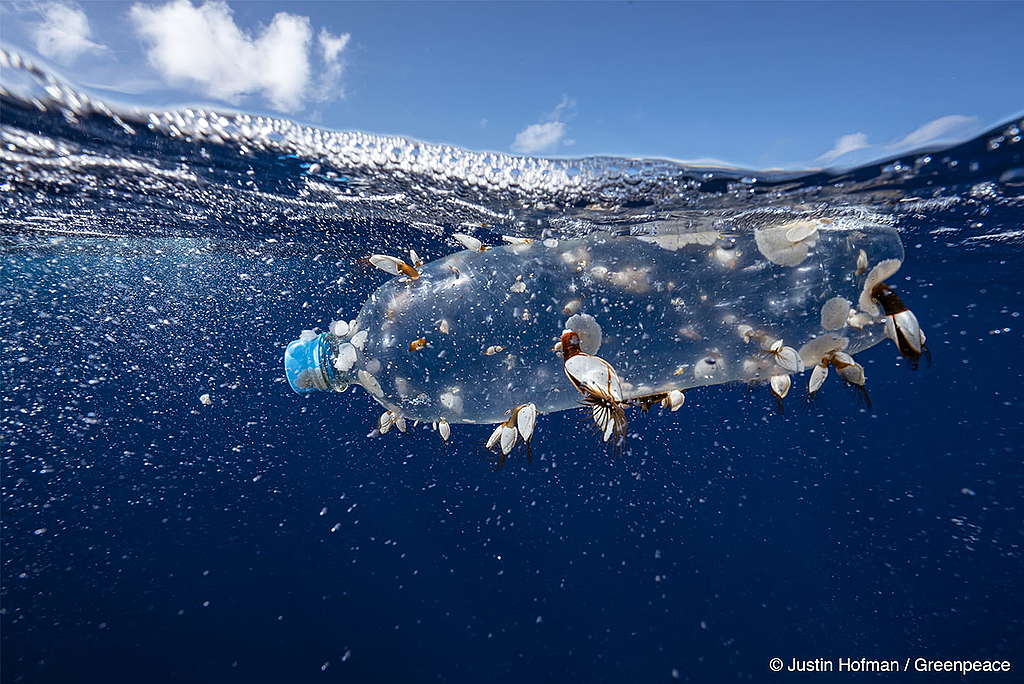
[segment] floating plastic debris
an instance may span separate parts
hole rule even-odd
[[[821,389],[831,365],[846,382],[863,387],[864,371],[852,356],[891,336],[905,356],[921,355],[925,339],[916,320],[885,282],[903,263],[903,247],[894,228],[865,221],[810,219],[717,232],[715,238],[678,236],[665,240],[598,233],[580,239],[519,242],[486,248],[460,234],[458,240],[466,249],[421,266],[416,279],[400,274],[373,293],[346,334],[306,335],[290,345],[285,356],[288,377],[295,391],[342,390],[359,383],[387,409],[378,428],[382,434],[404,419],[431,422],[447,442],[453,423],[497,424],[486,445],[507,455],[519,440],[530,441],[537,415],[588,405],[604,440],[625,434],[625,409],[658,405],[673,412],[683,406],[685,390],[705,385],[739,382],[766,385],[779,401],[791,392],[791,376],[810,370],[809,392]]]

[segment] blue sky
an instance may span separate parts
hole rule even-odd
[[[191,0],[74,3],[43,0],[2,4],[0,41],[38,58],[68,79],[106,98],[132,104],[162,106],[199,103],[282,116],[323,127],[402,135],[472,148],[555,156],[606,154],[695,160],[714,159],[754,167],[847,164],[940,139],[961,138],[1023,112],[1024,98],[1020,68],[1024,3],[866,3],[454,3],[202,2]]]

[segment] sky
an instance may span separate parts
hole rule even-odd
[[[1024,83],[1020,70],[1024,2],[696,3],[423,3],[259,2],[183,0],[100,2],[5,0],[0,1],[0,41],[108,101],[143,106],[203,105],[285,117],[324,128],[400,135],[473,149],[546,156],[612,155],[723,162],[755,168],[849,165],[933,143],[962,139],[1024,112]]]

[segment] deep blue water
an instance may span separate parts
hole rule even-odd
[[[772,175],[617,160],[566,161],[579,184],[531,180],[497,155],[483,163],[501,183],[465,182],[468,153],[446,150],[453,172],[445,178],[389,159],[367,162],[365,147],[292,129],[274,138],[188,141],[159,125],[72,106],[62,94],[41,102],[41,110],[8,91],[0,115],[4,137],[0,269],[2,367],[2,677],[5,682],[358,681],[762,681],[800,676],[768,672],[769,658],[1007,658],[1022,668],[1022,441],[1024,273],[1022,151],[1010,123],[961,146],[836,174]],[[454,251],[444,236],[466,221],[488,224],[477,234],[570,235],[670,218],[688,221],[809,205],[859,207],[892,218],[908,250],[897,284],[927,332],[934,363],[913,372],[889,343],[862,353],[873,407],[833,379],[812,404],[800,387],[779,416],[764,389],[732,385],[693,390],[678,414],[634,416],[628,449],[606,452],[573,411],[541,418],[530,463],[516,456],[500,471],[482,447],[488,428],[459,426],[447,448],[428,430],[368,439],[380,409],[363,391],[299,398],[284,383],[280,354],[299,330],[355,313],[384,276],[355,263],[367,253],[413,247],[429,259]]]

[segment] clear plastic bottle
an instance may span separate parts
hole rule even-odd
[[[576,240],[549,240],[456,253],[421,267],[418,278],[394,277],[371,295],[345,335],[307,333],[287,347],[287,376],[295,391],[341,390],[358,383],[387,408],[410,419],[490,424],[504,420],[512,407],[530,402],[542,413],[579,407],[579,395],[564,376],[562,358],[553,348],[566,326],[580,333],[584,351],[604,358],[619,372],[625,399],[725,382],[767,382],[771,377],[810,369],[822,355],[839,350],[852,355],[885,339],[883,315],[865,311],[865,290],[881,269],[890,275],[903,259],[902,245],[894,228],[814,219],[727,233],[685,233],[644,237],[613,237],[602,233]],[[797,350],[800,360],[780,358],[781,347]]]

